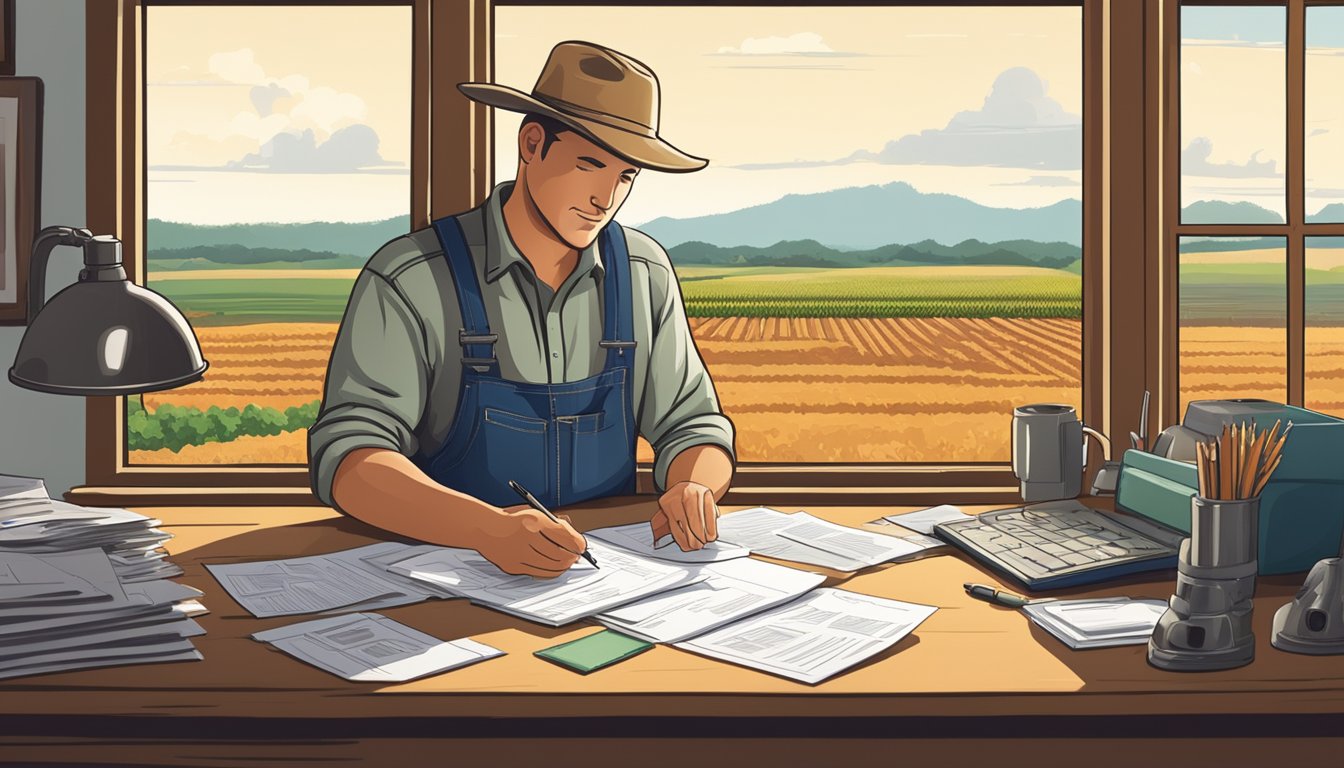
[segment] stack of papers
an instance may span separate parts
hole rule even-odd
[[[1163,600],[1117,597],[1113,598],[1041,601],[1029,603],[1022,608],[1034,622],[1074,649],[1078,649],[1147,643],[1167,605]]]
[[[0,548],[33,554],[64,552],[98,546],[108,554],[119,580],[125,584],[180,576],[183,571],[168,560],[160,547],[172,536],[157,528],[160,521],[123,509],[85,507],[50,498],[41,479],[0,475]]]
[[[675,644],[679,648],[811,684],[820,682],[873,656],[898,642],[936,611],[936,607],[908,603],[833,589],[818,589],[801,598],[690,640]]]
[[[401,682],[454,669],[503,655],[503,651],[468,638],[445,642],[376,613],[358,613],[309,621],[252,634],[253,639],[270,644],[296,658],[345,679],[355,681]]]
[[[751,559],[737,559],[700,566],[694,583],[648,597],[601,614],[597,618],[603,624],[622,633],[656,643],[673,643],[696,636],[801,596],[824,582],[825,576]]]
[[[439,587],[473,602],[540,623],[556,626],[600,613],[617,606],[688,583],[697,577],[689,568],[646,558],[606,544],[595,538],[589,540],[588,549],[602,567],[596,569],[582,559],[560,576],[546,580],[503,572],[474,550],[439,547],[391,564],[390,571]]]
[[[124,664],[201,659],[189,639],[204,632],[189,616],[204,612],[195,601],[200,591],[162,579],[124,584],[118,580],[111,558],[97,547],[59,553],[35,554],[0,549],[0,678]]]
[[[936,543],[891,536],[833,524],[803,512],[787,514],[765,507],[758,507],[726,515],[719,520],[719,539],[748,548],[755,553],[774,558],[850,572],[877,564],[914,556]]]

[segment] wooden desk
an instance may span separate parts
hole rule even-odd
[[[379,538],[375,530],[323,508],[148,508],[175,536],[168,550],[186,572],[179,580],[205,591],[207,635],[194,639],[206,661],[112,668],[0,681],[0,761],[216,765],[353,760],[415,765],[414,754],[487,759],[501,766],[544,758],[548,763],[596,765],[623,754],[652,765],[681,760],[754,766],[767,753],[801,764],[830,764],[840,748],[873,756],[920,758],[926,766],[987,759],[993,765],[1040,762],[1041,750],[1080,752],[1092,765],[1154,759],[1227,766],[1289,760],[1298,765],[1319,751],[1327,765],[1344,765],[1344,657],[1312,657],[1279,652],[1269,645],[1270,618],[1301,584],[1302,575],[1261,578],[1256,598],[1257,659],[1242,669],[1208,673],[1169,673],[1148,666],[1142,645],[1075,652],[1031,624],[1022,613],[973,600],[961,589],[964,581],[1003,583],[958,552],[831,577],[826,585],[941,607],[910,636],[869,662],[817,686],[808,686],[663,646],[585,677],[532,657],[532,651],[597,631],[590,623],[550,629],[452,599],[390,609],[385,614],[443,639],[471,636],[507,651],[508,656],[424,680],[395,685],[347,683],[249,639],[249,633],[301,619],[255,619],[237,606],[203,565],[337,551]],[[655,502],[637,497],[567,511],[582,529],[648,518]],[[1168,597],[1175,585],[1172,571],[1092,588],[1054,591],[1058,597],[1080,594]],[[810,508],[810,512],[855,526],[893,510],[874,507]]]

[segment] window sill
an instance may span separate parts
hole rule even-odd
[[[1020,501],[1017,486],[993,487],[911,486],[763,486],[745,485],[731,487],[721,503],[725,505],[762,505],[792,508],[802,505],[933,505],[942,503],[977,504],[1013,503]],[[323,506],[308,488],[304,487],[108,486],[77,486],[63,495],[68,502],[91,506],[136,507],[169,506]],[[639,493],[653,494],[653,488],[640,487]]]
[[[78,486],[65,493],[63,498],[72,503],[90,506],[136,507],[155,506],[323,506],[308,487],[175,487],[159,486],[143,486]]]

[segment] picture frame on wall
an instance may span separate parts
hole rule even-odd
[[[15,0],[0,0],[0,76],[11,76],[15,74],[15,40],[14,36],[15,20]]]
[[[0,77],[0,325],[21,325],[26,323],[28,303],[28,270],[33,240],[39,228],[41,134],[42,130],[42,80],[34,77]]]

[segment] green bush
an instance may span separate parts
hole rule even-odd
[[[309,427],[314,423],[320,406],[319,399],[303,405],[288,407],[283,413],[274,408],[249,405],[242,409],[212,406],[205,410],[165,403],[151,412],[144,408],[141,398],[127,398],[126,420],[129,450],[148,451],[168,448],[175,452],[187,445],[199,445],[210,442],[227,442],[242,436],[272,436]]]

